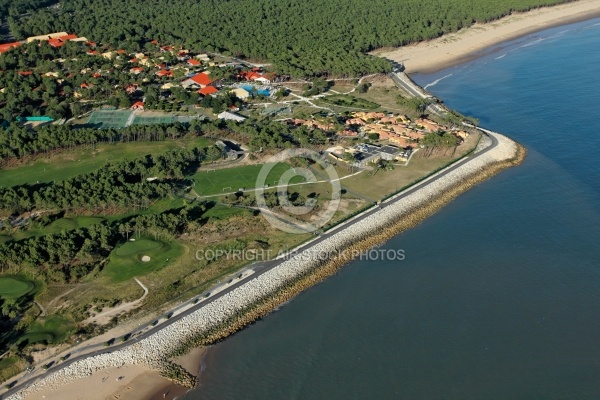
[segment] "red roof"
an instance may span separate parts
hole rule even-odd
[[[132,105],[132,108],[142,108],[143,110],[144,106],[144,103],[140,101],[136,102]]]
[[[94,78],[98,78],[102,76],[100,73],[95,73],[92,75]]]
[[[72,34],[67,34],[69,35],[65,35],[55,38],[50,38],[48,41],[49,44],[54,47],[61,47],[65,42],[69,40],[76,39],[78,35]]]
[[[10,43],[0,44],[0,53],[6,52],[7,51],[13,48],[19,47],[22,44],[19,42],[14,42]]]
[[[143,72],[144,69],[141,67],[134,67],[130,69],[130,72]]]
[[[199,60],[193,59],[191,59],[187,61],[188,64],[193,66],[197,66],[201,65],[201,62]]]
[[[92,55],[97,55],[98,53],[97,51],[93,50],[89,50],[88,49],[87,54]]]
[[[151,43],[157,45],[158,45],[158,41],[155,39],[150,42]]]
[[[31,71],[18,71],[18,74],[22,76],[28,76],[33,74],[33,72]]]
[[[247,80],[253,80],[262,76],[258,73],[253,71],[248,72],[244,71],[243,73],[242,71],[239,75]]]
[[[208,95],[219,92],[217,91],[219,90],[212,86],[207,86],[197,91],[200,94],[205,96]]]
[[[127,54],[127,51],[123,50],[124,49],[121,49],[117,50],[117,53],[120,54]]]
[[[191,80],[200,85],[204,86],[208,85],[212,82],[210,78],[207,74],[203,73],[199,73],[190,78]]]
[[[52,38],[48,40],[49,45],[53,47],[59,47],[63,46],[65,42],[60,39],[56,38]]]
[[[168,77],[172,77],[173,73],[173,71],[171,70],[164,70],[164,69],[157,72],[156,75],[162,77],[166,76]]]

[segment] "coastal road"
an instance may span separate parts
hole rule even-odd
[[[401,72],[393,72],[389,75],[397,86],[405,91],[410,95],[414,97],[418,97],[427,100],[436,101],[435,97],[429,94],[423,90],[411,80],[405,73]],[[429,104],[427,108],[432,112],[438,116],[444,118],[447,112],[442,106],[434,103],[433,104]]]
[[[106,347],[102,344],[91,345],[82,348],[66,360],[50,367],[47,371],[36,371],[25,376],[12,388],[0,395],[0,399],[5,399],[50,374],[66,367],[80,360],[100,354],[113,352],[122,349],[148,337],[162,329],[176,322],[236,289],[251,279],[258,277],[281,264],[288,257],[282,257],[278,259],[257,263],[250,266],[253,273],[242,279],[231,278],[234,280],[227,287],[214,295],[210,295],[211,291],[204,293],[209,295],[205,298],[200,296],[179,305],[166,314],[175,314],[152,327],[152,322],[141,326],[133,332],[127,341]],[[480,157],[493,149],[498,145],[498,141],[490,131],[480,130],[491,139],[491,145],[469,157],[465,157],[428,178],[390,198],[354,217],[334,227],[289,252],[295,254],[301,252],[329,238],[350,225],[361,221],[378,212],[380,209],[399,201],[428,185],[444,177],[461,166]],[[186,307],[190,307],[183,311],[175,313]]]

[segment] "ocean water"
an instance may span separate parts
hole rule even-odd
[[[528,157],[521,167],[510,169],[467,192],[418,227],[389,241],[384,248],[405,250],[406,260],[391,262],[355,261],[321,284],[305,292],[274,313],[208,350],[200,387],[186,395],[185,400],[276,399],[599,399],[600,391],[600,19],[548,30],[495,48],[483,58],[436,74],[416,76],[416,80],[430,90],[458,111],[478,117],[482,126],[507,134],[528,147]]]

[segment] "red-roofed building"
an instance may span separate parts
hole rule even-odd
[[[94,85],[91,84],[83,83],[79,86],[82,88],[90,88]]]
[[[18,71],[18,74],[22,76],[28,76],[33,74],[33,72],[31,71]]]
[[[48,40],[49,45],[56,48],[56,47],[60,47],[64,45],[65,42],[57,38],[52,38]]]
[[[13,43],[0,44],[0,54],[15,48],[19,47],[22,44],[19,42],[11,42]]]
[[[53,47],[59,47],[63,46],[66,42],[70,40],[77,39],[77,35],[73,34],[69,34],[65,35],[48,39],[48,43]]]
[[[199,73],[190,78],[190,80],[191,80],[202,88],[211,84],[213,82],[212,81],[208,75],[204,73]]]
[[[141,67],[134,67],[130,69],[130,73],[135,74],[139,74],[145,70]]]
[[[210,95],[219,92],[217,91],[219,90],[212,86],[206,86],[196,92],[204,96]]]
[[[173,76],[173,72],[172,70],[160,69],[156,74],[157,76],[162,77],[171,77]]]
[[[202,64],[199,60],[193,59],[191,59],[187,61],[188,65],[193,66],[200,66]]]
[[[127,85],[125,89],[128,94],[132,94],[138,90],[139,88],[137,84],[129,84],[131,85]]]
[[[121,55],[122,54],[127,54],[127,51],[122,49],[118,49],[120,50],[117,50],[117,54]]]
[[[91,47],[94,48],[98,45],[97,44],[96,42],[87,42],[86,44]]]
[[[96,55],[99,53],[95,50],[88,50],[87,53],[89,55]]]
[[[140,101],[138,101],[133,104],[131,108],[133,110],[144,110],[144,103]]]
[[[98,78],[102,76],[100,73],[95,73],[92,75],[94,78]]]
[[[159,43],[156,39],[153,40],[149,43],[156,45],[160,44]]]

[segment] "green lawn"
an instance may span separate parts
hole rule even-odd
[[[20,240],[31,237],[58,233],[62,231],[66,231],[84,227],[101,222],[106,218],[95,216],[97,217],[89,216],[78,216],[80,217],[65,218],[61,218],[42,228],[37,228],[33,227],[25,230],[16,231],[12,236],[5,235],[5,241],[14,240]],[[0,236],[0,244],[3,242]]]
[[[211,170],[209,166],[203,167],[195,174],[191,177],[195,182],[194,190],[199,195],[213,195],[237,191],[242,188],[246,190],[255,189],[257,180],[263,165],[250,165],[224,169],[215,170]],[[265,185],[274,186],[278,184],[283,174],[292,168],[289,164],[283,163],[277,163],[270,171],[265,180]],[[304,181],[304,177],[296,176],[290,180],[290,183],[298,183]]]
[[[0,359],[0,381],[5,381],[9,378],[20,372],[21,368],[20,365],[19,358],[15,356],[7,357],[6,356]],[[4,384],[7,384],[11,381],[8,381]]]
[[[0,297],[8,298],[12,299],[16,299],[30,292],[35,288],[35,284],[31,281],[19,276],[2,276],[0,279]]]
[[[178,147],[206,147],[214,141],[204,138],[193,138],[195,139],[170,140],[155,142],[145,142],[109,144],[97,146],[96,150],[90,149],[80,149],[67,153],[36,160],[27,165],[16,168],[0,170],[0,186],[8,187],[25,184],[33,184],[37,182],[50,182],[56,180],[64,180],[79,175],[85,174],[96,170],[108,162],[140,157],[148,154],[157,155]]]
[[[135,237],[136,241],[128,241],[115,249],[110,255],[108,264],[103,271],[103,275],[113,282],[122,282],[137,276],[141,276],[160,269],[183,254],[183,250],[182,246],[175,242],[163,242],[144,237],[140,238]],[[152,259],[148,262],[141,261],[144,255],[148,256]]]
[[[59,315],[51,315],[53,316],[39,318],[27,328],[27,332],[18,340],[22,341],[27,340],[29,344],[40,342],[46,342],[50,344],[54,344],[59,343],[65,340],[70,332],[75,328],[75,324],[71,320]]]
[[[249,215],[252,211],[244,208],[223,206],[218,204],[217,206],[213,207],[203,214],[203,217],[216,219],[225,220],[230,217],[237,215]]]

